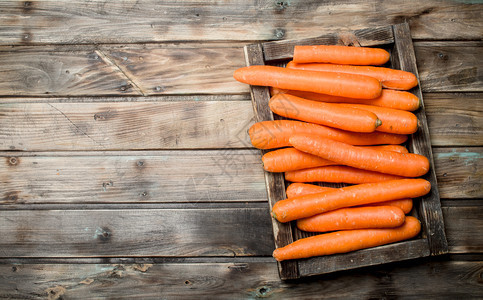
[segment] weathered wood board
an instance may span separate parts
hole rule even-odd
[[[123,209],[112,207],[108,209],[65,209],[37,210],[0,210],[0,252],[2,257],[95,257],[160,256],[166,257],[221,256],[231,257],[265,255],[273,251],[273,242],[269,240],[263,243],[270,234],[269,218],[265,218],[267,210],[241,205],[224,208],[213,208],[208,206],[204,208],[199,204],[197,208],[133,209]]]
[[[263,171],[261,167],[258,149],[232,149],[228,148],[215,150],[151,151],[122,151],[76,152],[0,152],[0,181],[2,185],[0,192],[0,204],[9,205],[44,204],[146,203],[217,202],[258,202],[267,200]],[[465,148],[433,148],[436,172],[441,197],[448,199],[483,199],[483,191],[481,184],[483,177],[483,147],[469,147]]]
[[[25,206],[0,210],[0,263],[7,258],[29,258],[33,259],[46,258],[96,258],[111,257],[116,258],[165,257],[175,258],[188,257],[215,257],[270,256],[274,248],[274,242],[271,236],[272,227],[269,216],[269,209],[265,203],[238,203],[222,204],[196,203],[198,204],[120,205],[91,205],[85,204],[56,206],[52,205]],[[474,203],[468,203],[443,207],[450,254],[466,253],[483,254],[483,236],[479,233],[483,228],[483,207],[480,201],[469,201]],[[393,256],[390,251],[404,251],[404,247],[400,243],[383,247],[384,251],[368,250],[379,254],[364,257],[365,261],[357,261],[361,256],[362,250],[326,260],[323,268],[340,269],[339,263],[346,265],[353,258],[355,264],[373,262]],[[303,272],[314,272],[318,266],[307,262],[300,266]],[[416,256],[421,250],[420,239],[412,241],[412,255]]]
[[[279,263],[280,279],[291,279],[360,267],[447,253],[448,247],[444,229],[444,225],[439,192],[436,177],[428,127],[420,84],[411,90],[421,101],[421,107],[415,113],[419,121],[419,127],[417,132],[412,134],[408,141],[408,148],[410,152],[424,155],[429,159],[431,167],[429,172],[423,177],[431,182],[432,189],[430,193],[416,200],[415,210],[422,224],[423,230],[419,237],[412,240],[374,248],[361,250],[351,253],[296,260],[283,261]],[[334,44],[387,47],[391,50],[391,67],[411,72],[419,78],[413,46],[408,24],[403,23],[393,26],[333,34],[312,39],[254,44],[245,47],[245,55],[248,65],[259,65],[279,63],[284,60],[290,59],[293,54],[294,45]],[[267,105],[270,98],[268,87],[250,86],[254,111],[257,121],[273,120],[274,116]],[[272,219],[275,245],[277,248],[285,246],[298,239],[307,236],[289,223],[281,223]],[[282,174],[266,172],[265,173],[270,208],[278,201],[285,198],[285,186]]]
[[[57,96],[86,96],[93,95],[142,96],[194,94],[233,94],[248,93],[248,87],[234,80],[232,76],[234,70],[244,65],[242,43],[226,43],[205,42],[199,43],[138,44],[128,45],[119,44],[107,45],[77,45],[0,47],[0,71],[5,79],[0,82],[0,95],[48,97]],[[422,92],[481,92],[483,84],[483,59],[482,42],[416,42],[414,47],[417,54]],[[363,46],[370,46],[381,42],[392,43],[394,38],[385,30],[381,30],[375,34],[362,29],[356,32]],[[277,43],[267,42],[264,50],[267,59],[274,60],[290,54],[286,45],[282,50]],[[338,37],[331,34],[318,42],[337,42]],[[343,39],[350,39],[350,36],[344,36]]]
[[[319,277],[311,281],[300,281],[288,282],[279,280],[275,262],[264,260],[241,260],[234,262],[155,263],[151,262],[135,264],[122,263],[116,264],[103,263],[95,264],[10,264],[0,265],[0,286],[1,296],[10,299],[44,299],[48,296],[52,299],[91,298],[105,298],[130,299],[134,297],[145,298],[157,298],[161,295],[167,298],[181,298],[240,299],[271,298],[276,299],[288,299],[319,298],[323,292],[323,298],[338,299],[350,298],[367,299],[394,298],[415,298],[428,297],[457,299],[470,297],[477,299],[483,297],[480,275],[483,269],[483,261],[460,261],[420,263],[395,263],[383,270],[375,269],[334,274]]]
[[[482,4],[477,1],[450,1],[438,0],[405,2],[403,6],[398,0],[368,2],[363,0],[352,0],[341,3],[334,1],[244,1],[240,0],[227,2],[199,1],[125,1],[99,2],[60,0],[54,1],[41,0],[37,1],[2,1],[0,6],[3,16],[0,20],[0,43],[6,45],[33,44],[81,44],[126,43],[215,40],[230,41],[243,41],[311,38],[315,27],[322,35],[349,28],[356,29],[381,26],[407,21],[411,23],[415,38],[451,40],[458,39],[480,39],[482,30],[481,19]]]
[[[250,145],[246,131],[251,123],[252,113],[245,101],[193,101],[127,102],[93,103],[43,103],[21,104],[0,104],[0,112],[3,116],[0,120],[0,149],[5,150],[36,151],[69,150],[105,150],[168,149],[244,148]]]
[[[0,192],[0,204],[52,204],[81,203],[85,204],[102,203],[176,203],[189,202],[193,203],[208,202],[247,202],[266,201],[266,195],[263,174],[258,156],[258,151],[253,150],[229,149],[223,150],[156,151],[130,152],[64,152],[46,155],[42,153],[4,153],[3,162],[0,166],[0,181],[2,185]]]
[[[119,150],[142,149],[195,149],[204,147],[229,148],[241,148],[252,147],[246,131],[253,122],[253,111],[248,95],[199,95],[195,96],[115,97],[37,98],[0,98],[0,150],[40,151],[59,150]],[[483,93],[432,93],[424,95],[432,146],[483,146],[483,120],[480,116],[483,111]],[[178,116],[190,121],[180,126]],[[163,138],[157,135],[162,132]],[[199,113],[191,113],[194,109]],[[195,133],[202,132],[202,136]]]

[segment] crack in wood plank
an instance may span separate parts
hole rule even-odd
[[[116,63],[114,59],[112,59],[100,49],[97,49],[95,52],[105,63],[114,68],[115,71],[122,74],[131,85],[136,92],[143,96],[147,96],[147,95],[143,90],[140,85],[134,78],[134,77],[129,76],[129,72]]]
[[[48,105],[63,115],[77,130],[87,137],[96,144],[102,147],[104,147],[105,146],[101,144],[95,140],[79,127],[63,112],[59,109],[50,103],[47,103]]]

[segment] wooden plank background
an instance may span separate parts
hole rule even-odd
[[[481,237],[483,197],[482,60],[483,4],[473,1],[321,1],[22,1],[0,1],[0,178],[0,298],[76,298],[89,297],[140,298],[173,297],[252,298],[313,298],[322,295],[328,298],[379,298],[416,297],[483,298],[481,283],[483,242]],[[406,21],[410,24],[425,104],[450,251],[450,255],[332,274],[294,282],[279,282],[275,261],[270,257],[273,244],[264,179],[258,150],[252,148],[246,131],[254,121],[248,87],[232,79],[233,70],[244,65],[243,45],[257,41],[309,38],[334,32],[390,25]]]

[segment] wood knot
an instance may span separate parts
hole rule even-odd
[[[438,58],[444,61],[447,61],[449,59],[448,55],[441,52],[438,53]]]
[[[18,201],[19,197],[18,194],[20,193],[17,191],[10,191],[12,192],[7,192],[3,198],[3,202],[8,203],[14,203]]]
[[[286,1],[276,1],[275,5],[277,10],[280,11],[285,10],[289,5],[290,4]]]
[[[7,158],[7,161],[10,166],[15,166],[19,164],[19,159],[15,157],[9,157],[11,158]]]
[[[125,85],[121,85],[119,89],[121,92],[125,92],[129,91],[132,87],[132,85],[130,84],[123,84]]]
[[[105,242],[109,241],[112,235],[111,231],[106,227],[100,228],[100,227],[96,229],[96,235],[99,240],[103,242]]]
[[[357,38],[354,33],[350,32],[344,32],[339,34],[339,44],[346,46],[354,46],[359,47],[361,46]]]
[[[62,295],[64,295],[66,291],[66,289],[62,286],[54,286],[56,287],[49,288],[44,291],[47,293],[47,299],[52,300],[62,299]]]
[[[165,88],[161,86],[157,86],[153,89],[157,92],[162,92],[166,89]]]
[[[111,181],[107,182],[103,182],[102,185],[104,191],[107,191],[107,187],[109,187],[113,186],[113,182]]]
[[[140,160],[141,161],[137,161],[137,163],[136,163],[138,167],[143,167],[144,165],[144,161]]]
[[[268,297],[270,295],[271,291],[270,287],[266,286],[263,286],[256,289],[256,296],[261,298]]]
[[[278,28],[274,30],[274,36],[276,39],[280,39],[284,38],[285,34],[285,30],[281,28]]]
[[[27,13],[32,11],[33,7],[33,5],[32,1],[25,1],[23,4],[23,5],[22,9],[24,13]]]

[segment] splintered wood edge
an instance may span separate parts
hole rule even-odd
[[[429,194],[421,197],[420,206],[420,214],[423,219],[423,227],[426,232],[431,255],[438,255],[448,253],[448,243],[446,237],[439,193],[434,165],[434,161],[431,147],[430,136],[418,74],[415,54],[408,23],[393,25],[394,37],[394,51],[392,52],[398,56],[394,59],[400,63],[398,67],[402,70],[411,72],[417,76],[418,82],[418,86],[411,91],[420,98],[420,108],[415,113],[419,121],[418,131],[409,139],[409,148],[411,152],[423,155],[429,159],[430,165],[430,170],[423,178],[430,181],[432,189]]]
[[[256,123],[257,122],[275,119],[269,107],[268,102],[270,98],[269,87],[255,86],[250,85],[250,90],[255,118]],[[273,173],[264,171],[269,205],[271,210],[274,204],[279,200],[286,198],[285,193],[285,187],[284,178],[282,173]],[[272,217],[271,218],[275,244],[275,248],[283,247],[293,242],[292,228],[290,223],[281,223]],[[265,65],[262,47],[260,44],[252,44],[244,47],[245,57],[247,66],[254,65]],[[279,276],[282,280],[300,278],[297,261],[283,261],[278,263]],[[261,155],[265,154],[267,151],[262,150]],[[283,198],[279,199],[280,195]]]
[[[394,38],[392,26],[383,26],[385,27],[373,28],[374,29],[368,28],[339,33],[334,33],[312,38],[297,40],[290,40],[270,42],[266,42],[262,44],[265,61],[266,62],[289,59],[293,56],[294,46],[298,44],[301,45],[331,45],[342,44],[347,45],[353,43],[357,43],[357,46],[374,46],[394,43]]]

